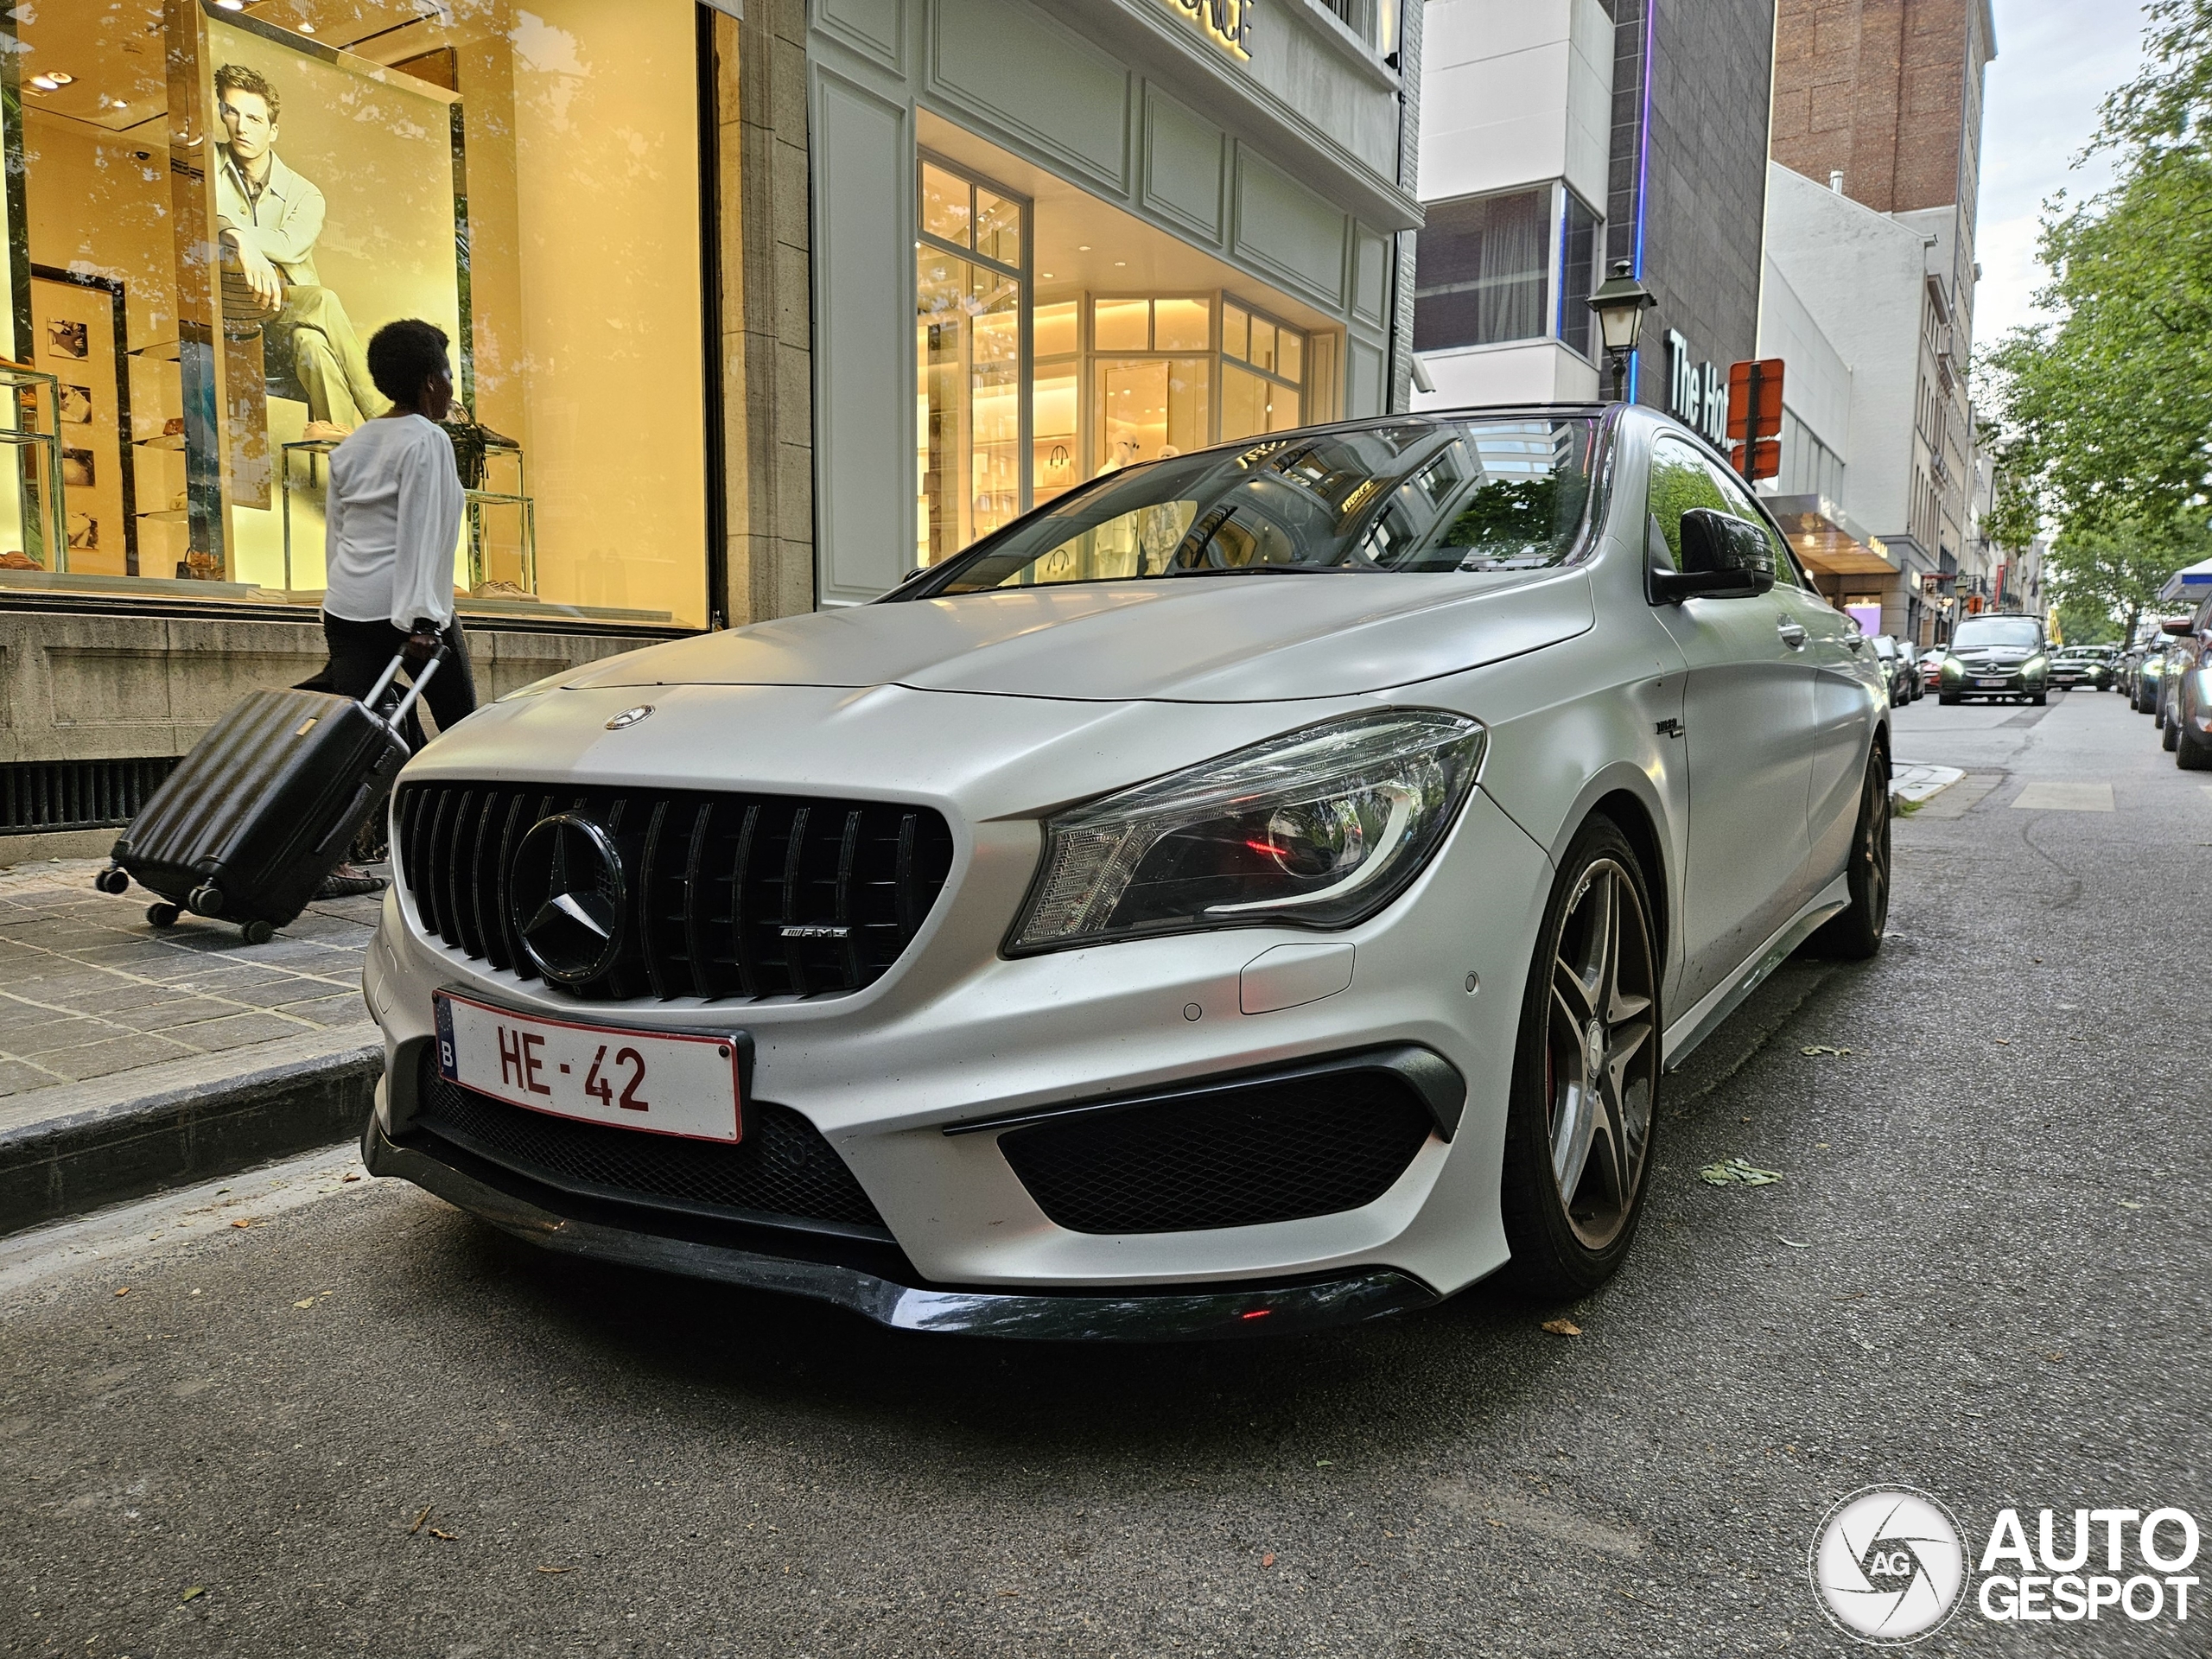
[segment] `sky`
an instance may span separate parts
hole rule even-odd
[[[2109,159],[2101,155],[2078,168],[2075,164],[2095,131],[2102,97],[2133,76],[2141,63],[2142,14],[2134,0],[1993,0],[1997,56],[1987,67],[1977,250],[1984,274],[1976,291],[1974,327],[1977,350],[1986,350],[2010,327],[2038,320],[2033,292],[2049,278],[2034,260],[2043,203],[2061,189],[2075,200],[2094,194],[2110,180]]]

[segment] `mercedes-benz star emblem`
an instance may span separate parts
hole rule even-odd
[[[621,730],[642,721],[654,712],[654,705],[639,705],[618,713],[605,722],[605,728],[611,731]]]
[[[575,813],[561,813],[541,819],[522,837],[510,874],[510,913],[525,950],[549,980],[571,987],[597,978],[613,966],[622,949],[626,908],[622,865],[611,837],[601,825]]]

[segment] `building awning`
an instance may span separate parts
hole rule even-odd
[[[1868,534],[1845,515],[1837,503],[1815,494],[1765,496],[1764,503],[1787,536],[1801,563],[1817,573],[1837,575],[1896,575],[1901,568],[1897,556],[1880,538]]]
[[[2212,558],[2176,571],[2160,588],[2158,597],[2161,601],[2169,602],[2183,598],[2200,599],[2212,592]]]

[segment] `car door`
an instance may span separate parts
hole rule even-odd
[[[1685,1011],[1713,989],[1793,914],[1802,899],[1809,850],[1804,806],[1809,785],[1815,721],[1812,673],[1805,650],[1809,635],[1784,592],[1783,597],[1694,598],[1656,610],[1687,662],[1683,724],[1690,800],[1684,887],[1681,977],[1673,992],[1673,1006]],[[1647,505],[1647,556],[1668,569],[1680,557],[1681,514],[1696,506],[1731,510],[1720,471],[1686,440],[1663,434],[1652,445]]]
[[[1775,551],[1777,580],[1770,598],[1802,632],[1802,659],[1809,674],[1812,706],[1807,805],[1809,861],[1807,900],[1845,867],[1857,821],[1867,746],[1881,698],[1903,702],[1904,647],[1892,640],[1897,657],[1888,665],[1877,659],[1875,647],[1849,618],[1829,604],[1803,579],[1784,540],[1732,476],[1723,473],[1719,482],[1732,512],[1762,528]]]

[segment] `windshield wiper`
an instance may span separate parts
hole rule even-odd
[[[1155,579],[1177,579],[1189,577],[1212,577],[1254,575],[1292,575],[1318,574],[1356,574],[1359,568],[1345,565],[1282,564],[1262,564],[1235,567],[1201,567],[1160,572]]]

